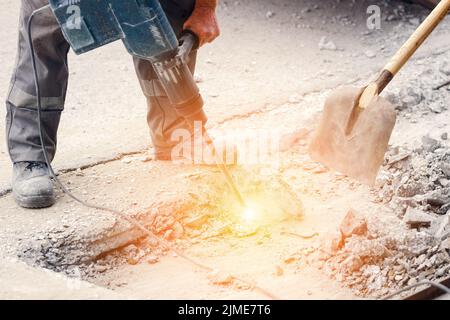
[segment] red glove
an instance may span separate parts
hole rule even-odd
[[[192,14],[189,19],[185,22],[184,27],[185,31],[187,29],[195,33],[199,38],[200,46],[213,41],[220,35],[220,29],[217,20],[216,14],[217,0],[196,0],[195,8]]]

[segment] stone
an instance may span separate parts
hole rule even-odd
[[[448,187],[450,184],[450,180],[445,178],[442,178],[438,180],[440,185],[443,187]]]
[[[103,272],[107,271],[108,268],[106,266],[100,265],[95,265],[94,268],[95,271],[101,273],[105,273]]]
[[[437,190],[426,194],[424,197],[424,201],[430,205],[432,206],[439,207],[443,206],[449,203],[450,203],[450,195],[446,194],[441,188],[441,190]]]
[[[364,53],[366,56],[367,57],[371,59],[376,57],[376,53],[374,51],[370,50],[366,50]]]
[[[385,257],[389,254],[389,252],[384,244],[382,240],[374,239],[368,239],[362,236],[352,236],[346,240],[345,247],[346,252],[350,252],[355,255],[361,257],[366,257],[372,259],[377,259]]]
[[[394,278],[395,281],[398,282],[402,281],[404,278],[404,276],[402,275],[396,275]]]
[[[423,193],[424,189],[424,188],[423,184],[419,181],[400,181],[396,186],[396,195],[403,198],[409,198]]]
[[[155,256],[149,256],[148,258],[147,256],[146,262],[149,264],[155,264],[159,262],[159,257]]]
[[[276,266],[274,274],[279,277],[284,275],[284,271],[283,268],[279,267],[281,266]]]
[[[133,265],[137,265],[139,262],[140,261],[134,258],[128,258],[127,261],[128,264]]]
[[[180,222],[175,222],[172,228],[173,231],[171,235],[172,239],[178,239],[182,238],[184,234],[184,229]]]
[[[428,136],[423,136],[421,140],[422,142],[422,148],[427,152],[433,152],[440,147],[440,143],[435,139],[432,138]]]
[[[326,252],[333,255],[337,253],[343,246],[344,244],[344,240],[341,232],[329,232],[322,240],[322,249]]]
[[[363,265],[363,262],[361,258],[357,256],[353,255],[351,255],[345,259],[342,263],[342,266],[343,270],[349,273],[351,273],[359,271]]]
[[[157,247],[159,245],[159,241],[158,240],[154,238],[148,237],[146,240],[146,245],[150,246],[151,247]]]
[[[443,105],[440,101],[432,101],[428,106],[429,109],[434,113],[438,114],[443,112],[444,110],[445,112],[445,107]]]
[[[225,285],[230,285],[232,284],[234,279],[232,275],[225,273],[219,270],[213,270],[208,276],[212,283],[216,285],[227,286]]]
[[[439,69],[439,71],[447,76],[450,76],[450,63],[448,61],[444,61],[440,64]]]
[[[318,45],[319,49],[322,50],[336,51],[337,49],[337,48],[336,44],[332,41],[327,39],[325,36],[321,38]]]
[[[430,227],[432,222],[434,219],[432,216],[418,209],[410,207],[408,207],[408,208],[403,219],[404,222],[411,228]]]
[[[440,219],[435,230],[436,230],[434,234],[435,238],[438,239],[442,238],[447,232],[447,228],[450,227],[450,216],[448,215],[441,217]]]
[[[294,256],[290,256],[286,258],[282,261],[286,264],[291,264],[299,260],[298,259],[298,258]]]
[[[354,209],[350,209],[349,211],[342,221],[340,226],[340,230],[344,238],[351,237],[353,235],[357,235],[362,236],[366,234],[368,229],[367,227],[367,223],[366,219],[358,214]]]
[[[450,237],[448,238],[443,241],[442,242],[440,246],[441,249],[446,250],[450,250]]]
[[[444,174],[447,178],[450,178],[450,164],[448,163],[441,163],[440,167]]]
[[[419,18],[412,18],[407,21],[414,26],[419,26],[420,22]]]
[[[401,88],[399,95],[402,97],[401,100],[403,108],[406,108],[415,106],[422,102],[424,98],[422,92],[412,87]]]
[[[439,209],[438,214],[445,215],[449,215],[450,217],[450,203],[448,203],[444,205]]]
[[[391,166],[401,161],[405,160],[409,158],[411,154],[408,152],[402,152],[404,153],[400,153],[391,157],[389,157],[389,161],[388,161],[387,165]]]
[[[269,19],[274,17],[275,15],[275,13],[271,11],[268,11],[266,14],[266,18]]]
[[[123,249],[123,252],[127,254],[128,255],[135,255],[137,254],[139,250],[137,246],[133,244],[131,244],[129,245]]]
[[[448,134],[449,133],[445,132],[441,134],[441,139],[445,141],[448,140]]]

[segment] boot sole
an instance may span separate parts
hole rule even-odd
[[[22,207],[28,209],[41,209],[50,207],[54,205],[56,201],[54,197],[52,196],[43,196],[29,197],[25,197],[15,194],[14,193],[14,197],[17,204]]]

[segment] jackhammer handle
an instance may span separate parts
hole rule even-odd
[[[180,39],[180,45],[178,53],[178,55],[184,58],[184,62],[185,60],[186,62],[188,57],[191,52],[199,47],[199,39],[197,35],[193,32],[189,30],[185,30],[183,34]]]
[[[367,107],[373,97],[380,94],[392,80],[394,77],[429,36],[433,31],[446,16],[450,9],[450,0],[442,0],[416,30],[397,52],[383,69],[377,80],[369,85],[364,91],[360,99],[359,104],[361,108]]]

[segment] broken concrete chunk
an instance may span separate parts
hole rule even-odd
[[[137,254],[139,250],[137,246],[133,244],[131,244],[129,245],[123,249],[123,252],[126,254],[130,256],[135,255]]]
[[[278,276],[279,277],[284,275],[284,269],[281,267],[277,265],[275,269],[274,275]]]
[[[149,264],[155,264],[159,262],[159,257],[151,255],[152,256],[147,257],[146,262]]]
[[[362,267],[363,266],[363,262],[361,258],[357,256],[353,255],[351,255],[345,259],[342,264],[342,267],[345,272],[351,273],[359,271]]]
[[[441,163],[441,165],[440,165],[443,172],[446,177],[450,178],[450,164],[448,163]]]
[[[98,264],[94,266],[94,269],[96,272],[103,273],[107,271],[108,267],[103,265],[98,265]]]
[[[449,203],[450,203],[450,195],[448,195],[445,191],[445,189],[440,189],[442,190],[437,190],[429,193],[424,196],[424,198],[425,202],[432,206],[439,207],[441,207]]]
[[[448,203],[444,205],[440,208],[438,213],[443,215],[447,215],[450,216],[450,203]]]
[[[351,208],[341,223],[340,230],[344,238],[352,237],[350,236],[354,235],[358,235],[362,236],[367,233],[367,221],[353,209]]]
[[[435,230],[436,230],[434,234],[436,239],[440,239],[444,236],[446,235],[448,227],[449,229],[450,227],[450,216],[448,215],[447,215],[439,219],[437,222],[438,222]]]
[[[440,147],[440,145],[439,141],[428,136],[425,136],[421,138],[422,143],[422,147],[424,151],[429,152],[433,152]]]
[[[178,239],[182,238],[184,234],[184,229],[180,222],[175,222],[172,228],[173,231],[171,235],[172,239]]]
[[[416,89],[412,87],[401,88],[399,95],[401,96],[402,106],[405,108],[415,106],[422,102],[424,98],[422,91]]]
[[[213,270],[208,276],[208,277],[211,281],[213,284],[218,285],[224,286],[232,284],[234,279],[233,276],[227,273],[225,273],[219,270]]]
[[[432,222],[434,219],[432,216],[426,213],[421,210],[410,207],[409,206],[403,219],[403,221],[411,228],[430,227]]]
[[[376,57],[376,52],[375,52],[371,50],[366,50],[364,53],[366,56],[367,57],[371,59]]]
[[[275,15],[276,14],[272,11],[268,11],[266,14],[266,18],[269,19],[274,17]]]
[[[450,237],[446,239],[441,243],[441,246],[440,244],[441,249],[446,250],[450,250]]]
[[[318,45],[319,49],[322,50],[336,51],[337,49],[337,47],[333,41],[327,39],[325,36],[321,38]]]
[[[439,183],[442,187],[446,187],[450,186],[450,180],[445,178],[440,178],[442,179],[438,179]]]
[[[440,102],[442,101],[432,101],[428,106],[429,109],[434,113],[438,114],[443,112],[444,110],[445,112],[445,106]]]
[[[402,152],[404,153],[401,153],[391,157],[389,157],[388,165],[390,166],[395,164],[401,161],[408,159],[410,157],[411,153],[407,152]]]
[[[448,61],[444,61],[440,64],[439,69],[439,71],[446,75],[446,76],[450,76],[450,63]]]
[[[335,255],[344,245],[344,240],[341,232],[331,232],[324,236],[322,240],[322,249],[329,254]]]

